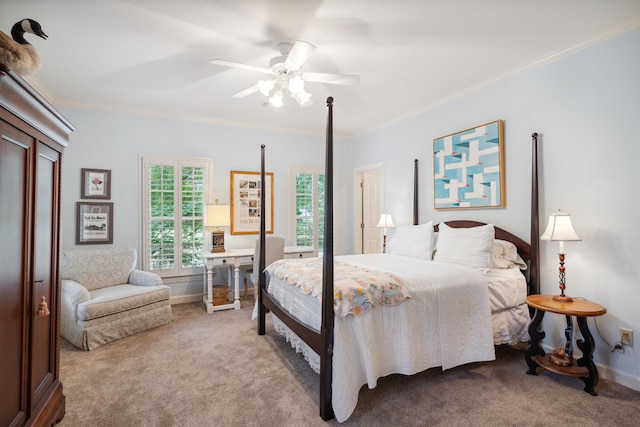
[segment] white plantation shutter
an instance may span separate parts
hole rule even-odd
[[[142,255],[143,269],[154,272],[162,276],[179,276],[199,273],[203,264],[200,255],[204,247],[204,228],[205,196],[208,191],[210,172],[212,168],[212,159],[171,157],[147,155],[142,157],[143,218]]]
[[[295,236],[294,240],[294,244],[298,246],[311,246],[318,249],[319,254],[323,249],[324,211],[324,174],[315,168],[301,168],[293,170],[293,192],[292,197],[294,201],[294,217],[292,235]]]

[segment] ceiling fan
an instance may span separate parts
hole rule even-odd
[[[259,80],[256,85],[235,94],[232,98],[243,98],[258,91],[268,98],[271,105],[278,107],[283,105],[283,96],[288,93],[301,105],[307,105],[311,103],[311,93],[305,91],[304,82],[311,82],[344,85],[357,85],[361,78],[356,75],[309,72],[302,72],[302,66],[315,50],[315,46],[307,42],[298,40],[292,45],[288,43],[281,43],[277,45],[280,55],[270,59],[269,68],[259,67],[217,59],[211,60],[212,64],[255,71],[272,76],[266,80]]]

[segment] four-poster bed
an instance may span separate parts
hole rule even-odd
[[[275,329],[286,337],[320,375],[320,416],[326,420],[335,417],[340,421],[347,420],[355,407],[359,390],[364,383],[375,388],[377,378],[394,373],[413,374],[435,366],[446,369],[466,363],[495,359],[494,344],[528,340],[529,313],[523,300],[527,293],[537,293],[537,249],[510,233],[492,225],[471,221],[453,221],[442,224],[418,224],[418,160],[414,161],[414,201],[412,238],[425,235],[427,257],[405,256],[401,253],[356,255],[333,257],[333,98],[327,100],[328,107],[325,173],[325,219],[324,252],[322,259],[279,261],[267,267],[263,255],[259,258],[258,334],[265,335],[266,311],[270,311]],[[486,242],[479,235],[490,235],[490,268],[475,268],[456,264],[459,254],[444,249],[456,237]],[[503,255],[496,252],[496,246],[512,249],[507,267],[494,268],[494,258]],[[529,283],[525,279],[517,265],[527,262]],[[260,244],[264,247],[264,212],[261,212]],[[262,145],[261,160],[261,176],[264,184],[265,152]],[[436,256],[432,262],[434,235],[438,238]],[[532,208],[532,234],[535,221]],[[482,265],[486,250],[480,258]]]

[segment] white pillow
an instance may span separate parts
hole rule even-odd
[[[503,269],[511,268],[517,265],[521,269],[526,269],[527,265],[517,253],[517,247],[512,243],[508,241],[497,239],[495,239],[492,245],[492,253],[491,266],[492,268]]]
[[[431,260],[433,249],[432,241],[433,231],[433,223],[430,221],[426,224],[407,226],[397,226],[394,236],[390,246],[390,253],[410,257],[427,260]]]
[[[465,265],[475,268],[491,268],[492,245],[494,240],[494,225],[492,224],[468,228],[453,228],[448,226],[444,223],[440,223],[439,228],[437,249],[433,260]]]

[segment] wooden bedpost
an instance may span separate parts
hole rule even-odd
[[[538,137],[538,133],[532,133],[532,165],[531,188],[531,231],[530,240],[531,256],[529,270],[529,294],[538,294],[540,290],[539,285],[539,217],[538,194],[538,151],[537,147]]]
[[[260,177],[261,181],[260,226],[259,245],[260,249],[259,268],[259,280],[257,300],[258,304],[258,318],[257,331],[259,335],[264,335],[266,330],[265,321],[266,312],[263,302],[263,293],[266,289],[266,273],[264,272],[266,260],[266,240],[265,236],[266,232],[265,207],[266,204],[264,200],[265,178],[265,147],[264,143],[261,147],[261,168]]]
[[[414,184],[413,207],[413,225],[419,225],[418,204],[418,159],[414,159]]]
[[[334,291],[333,287],[334,275],[333,209],[333,122],[332,117],[333,97],[327,97],[328,112],[326,136],[325,183],[324,244],[323,249],[323,281],[322,304],[322,320],[321,331],[322,351],[320,355],[320,415],[324,421],[334,417],[332,405],[332,367],[333,345],[334,312],[333,308],[334,298]]]

